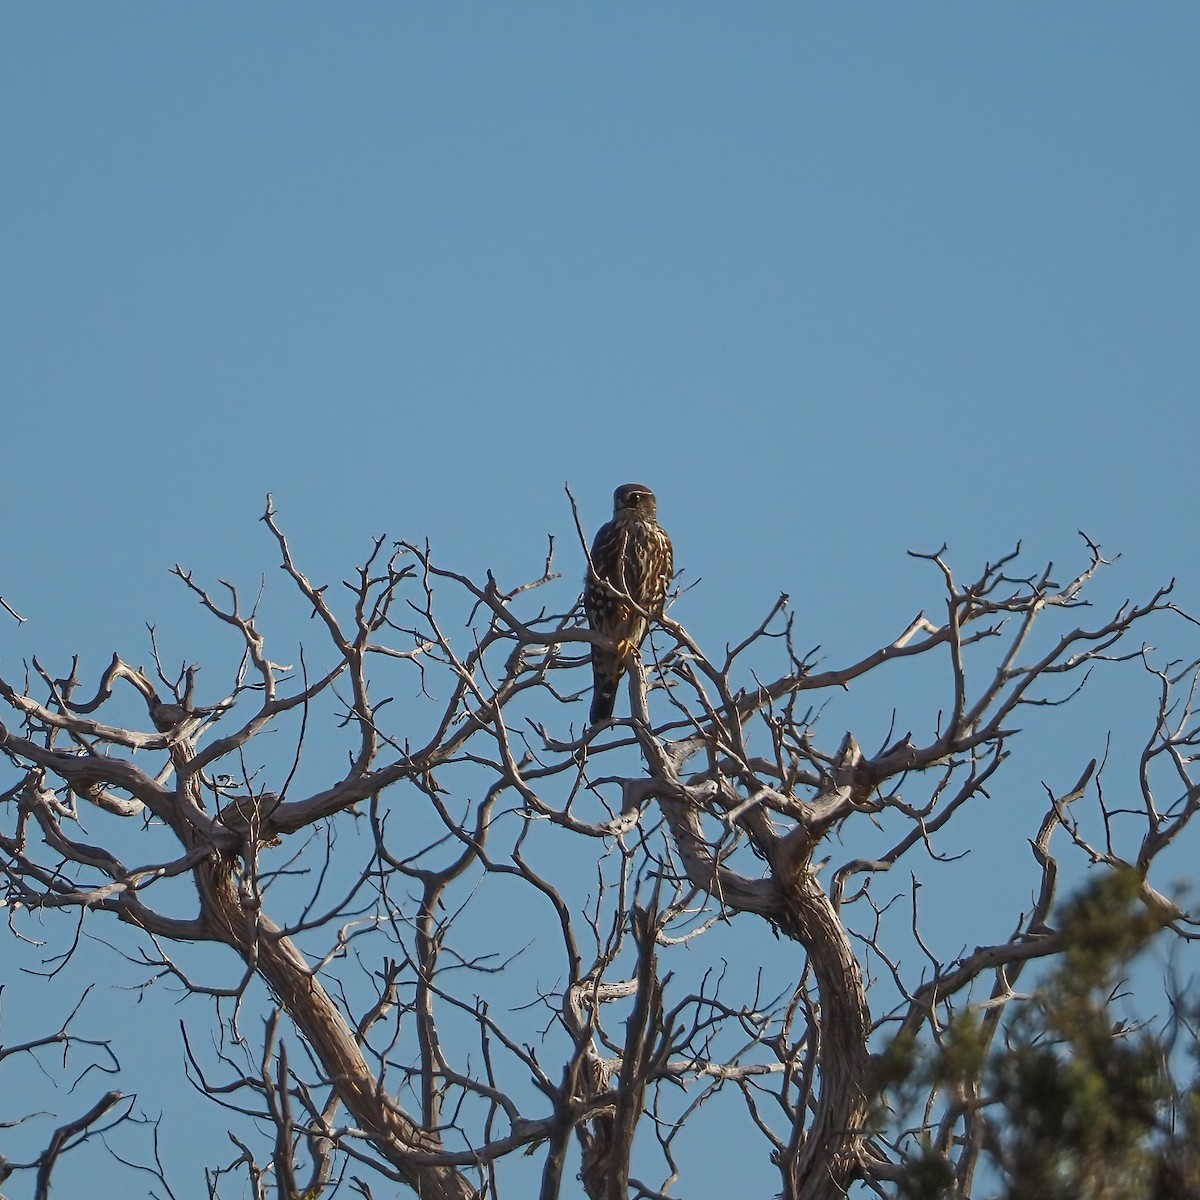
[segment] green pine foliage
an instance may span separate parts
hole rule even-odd
[[[899,1102],[913,1084],[938,1087],[944,1096],[979,1096],[983,1153],[970,1190],[965,1193],[954,1163],[926,1139],[911,1153],[897,1191],[902,1200],[958,1200],[970,1196],[996,1200],[1200,1200],[1200,1114],[1194,1017],[1200,1005],[1175,996],[1173,1022],[1126,1027],[1114,1003],[1134,959],[1153,942],[1163,923],[1143,902],[1140,881],[1133,871],[1113,871],[1061,909],[1057,924],[1070,946],[1053,971],[1005,1024],[1002,1043],[987,1051],[979,1020],[969,1012],[947,1026],[932,1061],[910,1046],[893,1048],[882,1058]],[[1180,1034],[1190,1040],[1190,1052],[1180,1064]]]

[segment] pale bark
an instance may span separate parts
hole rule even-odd
[[[1167,593],[1034,642],[1034,623],[1073,610],[1103,560],[1091,544],[1086,569],[1062,586],[1049,573],[1014,579],[1011,555],[960,587],[940,554],[924,556],[942,576],[945,620],[917,616],[895,640],[834,667],[797,655],[784,600],[724,656],[710,656],[670,616],[662,618],[655,668],[629,663],[629,716],[578,736],[580,653],[592,640],[568,594],[560,612],[525,604],[524,593],[555,582],[549,558],[541,579],[510,589],[436,566],[425,546],[401,544],[389,559],[381,538],[349,584],[350,616],[299,571],[269,506],[264,519],[322,652],[288,668],[272,661],[254,611],[214,599],[184,570],[177,573],[207,613],[239,637],[245,657],[224,690],[200,705],[195,667],[172,679],[154,654],[157,677],[114,657],[86,699],[76,674],[56,680],[33,662],[23,685],[0,679],[0,746],[13,775],[0,794],[0,868],[13,929],[30,909],[49,925],[57,909],[136,927],[144,963],[214,1001],[217,1083],[205,1077],[189,1036],[186,1049],[201,1089],[274,1130],[230,1132],[243,1157],[212,1172],[211,1198],[231,1173],[255,1195],[316,1196],[334,1179],[373,1173],[376,1196],[400,1186],[428,1200],[473,1200],[497,1186],[507,1158],[540,1154],[540,1200],[576,1193],[575,1169],[590,1200],[698,1191],[675,1156],[676,1130],[740,1101],[739,1154],[761,1137],[785,1200],[839,1200],[857,1178],[885,1191],[900,1175],[911,1145],[867,1135],[877,1051],[892,1032],[916,1045],[983,979],[983,1030],[997,1038],[1022,964],[1066,950],[1054,928],[1057,874],[1052,835],[1087,862],[1136,868],[1147,906],[1191,936],[1195,925],[1150,882],[1158,854],[1178,841],[1200,806],[1194,771],[1196,675],[1148,668],[1159,698],[1136,782],[1144,807],[1140,839],[1092,843],[1073,806],[1107,808],[1092,747],[1073,764],[1074,789],[1048,796],[1045,820],[1032,832],[1034,907],[1002,938],[913,977],[889,958],[863,881],[910,863],[937,870],[936,840],[957,814],[993,789],[1023,721],[1073,696],[1071,679],[1144,659],[1139,637],[1148,620],[1177,616]],[[934,662],[945,692],[931,711],[895,696],[907,732],[869,758],[846,730],[856,716],[852,684]],[[261,878],[294,855],[321,881],[338,850],[318,833],[344,827],[364,835],[366,863],[335,902],[282,913]],[[505,960],[455,945],[460,912],[491,889],[531,931]],[[982,1123],[930,1086],[922,1134],[937,1139],[965,1190],[981,1150]],[[729,965],[704,956],[708,931],[731,922],[786,975],[783,994],[760,995],[754,958]],[[241,983],[224,989],[197,984],[174,957],[192,940],[228,945],[242,968]],[[302,749],[323,720],[341,757],[306,795],[294,785]],[[235,1060],[253,1023],[220,1007],[244,1002],[256,977],[273,997],[258,1059]],[[895,840],[822,870],[817,855],[835,855],[873,820]],[[858,955],[866,944],[896,977],[890,1002],[865,982]],[[287,720],[297,732],[294,758],[247,760]],[[464,635],[438,615],[437,590],[452,589],[472,621]],[[845,696],[847,719],[828,740],[818,736],[817,709]],[[110,721],[128,687],[144,708],[144,729]],[[156,908],[157,885],[193,880],[196,909],[177,914],[180,885]],[[353,990],[336,969],[359,934],[363,950]],[[525,988],[522,1007],[489,999],[492,978]],[[537,1011],[537,1037],[511,1033],[512,1014]],[[127,864],[116,851],[149,843],[155,859]],[[662,1183],[638,1182],[634,1162],[659,1163]],[[371,672],[387,669],[394,690],[376,699]],[[672,973],[700,962],[702,982],[682,986]],[[769,652],[783,656],[771,677],[759,674]]]

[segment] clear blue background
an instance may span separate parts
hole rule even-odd
[[[792,595],[803,645],[823,644],[833,663],[865,653],[940,601],[936,576],[904,555],[946,543],[964,577],[1024,538],[1032,558],[1081,562],[1077,528],[1123,556],[1100,595],[1139,595],[1178,575],[1181,604],[1200,609],[1194,565],[1200,254],[1200,10],[1190,5],[379,4],[9,4],[0,14],[0,395],[7,522],[0,594],[30,621],[0,626],[0,666],[11,679],[33,653],[63,672],[73,651],[95,673],[115,650],[139,662],[153,621],[180,657],[202,658],[212,634],[168,569],[175,563],[252,588],[275,559],[259,517],[270,490],[301,561],[320,582],[342,579],[379,534],[431,541],[444,564],[511,583],[537,574],[551,533],[569,580],[584,570],[562,484],[570,482],[589,530],[607,516],[613,486],[630,479],[652,485],[687,579],[703,578],[674,614],[714,650],[749,631],[781,590]],[[1119,705],[1092,712],[1099,731],[1125,721]],[[178,1055],[168,1018],[162,1054]]]

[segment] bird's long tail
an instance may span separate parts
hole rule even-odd
[[[610,719],[613,713],[618,686],[624,671],[624,667],[619,659],[605,655],[603,658],[593,653],[593,670],[594,684],[593,697],[590,712],[590,724],[594,726]]]

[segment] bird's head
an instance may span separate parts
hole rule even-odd
[[[656,518],[656,499],[654,494],[646,485],[635,483],[629,483],[619,486],[614,493],[614,518],[633,516],[651,519]]]

